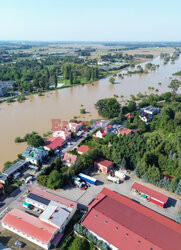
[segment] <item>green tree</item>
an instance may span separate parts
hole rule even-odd
[[[44,141],[42,137],[38,135],[35,134],[35,135],[30,136],[27,140],[27,144],[34,147],[38,147],[43,145],[44,143]]]
[[[110,77],[109,80],[110,83],[113,84],[115,83],[115,78],[114,77]]]
[[[172,89],[172,92],[173,100],[175,100],[176,93],[179,88],[181,85],[181,81],[180,81],[176,79],[172,80],[170,84],[167,86]]]
[[[62,186],[63,186],[64,182],[63,177],[57,170],[53,170],[50,174],[47,181],[47,187],[52,189],[56,189]]]
[[[54,78],[55,90],[57,87],[57,83],[58,83],[56,74],[55,73]]]

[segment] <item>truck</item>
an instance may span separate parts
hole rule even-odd
[[[115,177],[117,177],[122,180],[125,180],[126,179],[126,175],[124,173],[117,171],[115,171]]]
[[[107,175],[107,180],[112,181],[114,183],[120,184],[118,183],[120,183],[120,179],[116,177],[113,177],[109,175],[108,177]]]
[[[32,205],[26,202],[24,202],[23,204],[23,208],[24,207],[28,209],[30,210],[34,207]]]
[[[83,188],[86,189],[87,187],[85,182],[80,179],[82,178],[76,177],[72,177],[72,180],[75,185],[80,188],[83,189]]]
[[[28,176],[30,177],[26,178],[25,182],[26,184],[30,182],[31,180],[32,182],[33,177],[32,176]]]
[[[82,180],[86,182],[91,184],[96,185],[97,180],[94,178],[89,176],[82,173],[80,173],[79,176]]]

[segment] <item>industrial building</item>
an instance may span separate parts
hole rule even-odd
[[[125,250],[138,250],[136,249],[158,250],[165,249],[163,250],[180,249],[181,243],[181,226],[177,223],[147,208],[128,198],[106,188],[104,188],[88,206],[88,211],[80,223],[85,227],[95,236],[100,240],[102,240],[107,243],[110,248],[115,250],[120,249]]]
[[[140,194],[140,195],[149,201],[153,203],[162,207],[164,207],[167,202],[169,197],[163,194],[152,189],[142,185],[136,182],[135,181],[131,188],[133,190]]]
[[[3,172],[0,176],[0,182],[4,184],[6,183],[7,178],[14,178],[14,176],[16,173],[20,173],[22,170],[22,169],[26,168],[27,164],[27,162],[21,159],[22,160],[20,160],[12,165]]]
[[[65,227],[69,222],[72,217],[76,211],[77,207],[77,203],[66,199],[48,192],[39,189],[35,189],[30,192],[26,198],[26,203],[27,203],[42,210],[43,211],[38,218],[34,216],[24,212],[18,209],[14,209],[7,213],[1,222],[3,227],[40,246],[45,249],[50,249],[51,246],[56,247],[62,238]]]

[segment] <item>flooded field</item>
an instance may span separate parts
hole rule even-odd
[[[123,101],[129,98],[131,94],[135,95],[139,92],[145,93],[145,92],[149,93],[148,88],[150,86],[158,89],[160,94],[168,90],[168,85],[171,81],[170,77],[175,78],[171,75],[181,69],[181,57],[175,61],[175,65],[170,63],[163,65],[163,61],[158,57],[151,61],[152,63],[161,65],[158,69],[147,74],[137,74],[130,76],[125,76],[123,80],[120,80],[117,76],[115,84],[109,83],[109,78],[106,78],[92,84],[88,84],[83,86],[78,86],[71,88],[66,88],[46,93],[44,96],[33,95],[28,97],[30,99],[22,103],[18,103],[18,102],[10,104],[4,103],[0,105],[0,169],[4,167],[4,162],[15,160],[18,153],[21,153],[26,147],[25,143],[15,144],[14,139],[18,136],[23,137],[27,132],[36,131],[41,133],[51,130],[51,119],[60,119],[63,121],[68,121],[75,116],[80,116],[80,112],[81,104],[83,104],[86,109],[87,113],[81,117],[85,120],[88,120],[99,117],[95,109],[94,105],[100,98],[111,97],[115,94],[119,96],[124,96],[122,99],[118,97],[118,101]],[[161,86],[157,85],[159,81],[163,84]]]

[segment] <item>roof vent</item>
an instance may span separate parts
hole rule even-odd
[[[118,230],[118,227],[116,227],[116,230]]]
[[[138,243],[140,244],[141,242],[139,239]]]
[[[128,233],[124,234],[127,236],[128,236]]]
[[[108,222],[109,221],[105,221],[106,225]]]
[[[99,215],[95,215],[96,219],[98,216]]]

